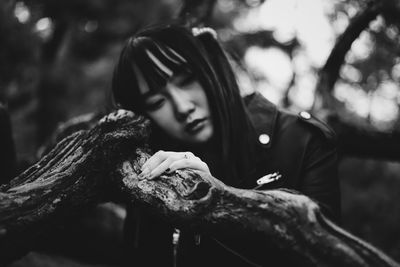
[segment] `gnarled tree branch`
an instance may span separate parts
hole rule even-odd
[[[91,130],[80,131],[65,138],[51,151],[36,164],[8,184],[0,187],[0,262],[11,261],[19,255],[9,253],[17,248],[33,249],[39,236],[56,225],[64,223],[84,209],[100,201],[125,199],[129,201],[139,202],[163,219],[172,223],[179,227],[183,226],[198,229],[210,234],[223,232],[232,236],[240,234],[256,235],[272,241],[280,248],[290,250],[314,266],[400,266],[383,253],[348,233],[323,216],[317,204],[307,197],[295,192],[284,190],[259,191],[233,188],[204,173],[188,170],[182,170],[151,180],[138,180],[138,174],[141,166],[149,155],[146,149],[146,139],[148,135],[148,122],[127,112],[117,112],[106,116]]]

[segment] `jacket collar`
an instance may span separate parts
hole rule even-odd
[[[258,139],[258,144],[265,148],[269,148],[274,140],[274,130],[276,123],[278,112],[277,108],[274,104],[269,101],[259,93],[256,92],[252,94],[244,97],[244,102],[247,108],[249,115],[250,121],[251,121]]]

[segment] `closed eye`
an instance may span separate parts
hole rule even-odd
[[[191,73],[187,73],[187,74],[182,75],[178,78],[177,85],[180,87],[184,87],[191,84],[192,83],[196,80],[196,78],[195,74]]]
[[[149,111],[154,111],[160,108],[161,108],[165,101],[166,100],[162,97],[156,97],[158,98],[152,97],[154,98],[150,98],[145,101],[145,109]]]

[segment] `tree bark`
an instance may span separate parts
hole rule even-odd
[[[120,196],[116,193],[113,198],[112,182],[110,173],[118,161],[140,145],[143,145],[146,137],[147,125],[142,118],[126,116],[117,120],[113,120],[114,116],[108,116],[99,122],[97,126],[87,131],[79,131],[67,137],[61,141],[46,155],[38,162],[7,184],[0,187],[0,264],[17,258],[22,255],[28,250],[34,248],[39,239],[47,232],[59,225],[67,224],[82,212],[98,203],[111,199],[116,199]],[[118,113],[113,114],[118,117]]]
[[[0,188],[0,263],[8,262],[21,255],[23,251],[34,248],[37,241],[43,234],[60,224],[66,224],[82,211],[101,201],[111,200],[139,202],[163,219],[179,227],[188,227],[201,230],[209,234],[224,233],[232,236],[239,235],[256,235],[272,241],[280,248],[290,250],[302,257],[313,266],[400,266],[384,253],[348,233],[323,216],[317,204],[307,197],[298,193],[285,190],[258,191],[233,188],[204,173],[190,170],[180,170],[153,180],[139,180],[138,175],[141,166],[149,156],[146,146],[149,126],[147,121],[128,112],[119,111],[106,116],[92,129],[77,132],[65,138],[52,150],[37,163],[6,185]],[[11,253],[17,249],[20,254]]]

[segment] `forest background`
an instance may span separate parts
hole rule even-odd
[[[18,1],[2,0],[0,6],[0,100],[7,108],[10,115],[16,154],[16,174],[33,164],[41,155],[42,148],[61,123],[78,116],[83,120],[95,112],[107,112],[110,108],[110,87],[113,68],[124,40],[140,28],[150,24],[164,22],[181,16],[195,24],[211,26],[217,31],[219,39],[232,57],[243,94],[257,90],[279,106],[296,112],[307,110],[326,122],[337,132],[340,157],[339,175],[342,189],[342,227],[386,252],[400,262],[400,208],[400,163],[400,113],[400,74],[399,5],[393,0],[370,1],[344,0],[327,1],[319,0],[198,0],[194,1],[166,0],[32,0]],[[87,257],[71,260],[77,253],[58,254],[57,249],[44,248],[44,252],[34,253],[17,262],[12,266],[43,266],[43,262],[79,266],[103,261],[112,264],[122,237],[120,232],[125,214],[123,207],[109,203],[94,211],[84,219],[91,235],[75,229],[74,235],[92,239],[83,245],[92,245],[98,241],[104,244],[87,253]],[[91,256],[105,251],[109,255],[95,259]]]

